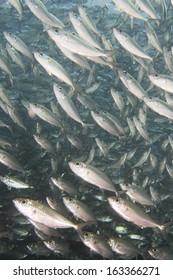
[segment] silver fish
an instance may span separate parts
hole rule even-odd
[[[56,186],[61,190],[69,194],[70,195],[76,195],[78,194],[78,190],[73,185],[70,181],[63,179],[65,178],[55,177],[51,177],[51,180],[54,184]]]
[[[96,219],[93,212],[87,205],[80,201],[76,199],[71,197],[65,197],[67,196],[63,197],[63,202],[68,210],[77,218],[78,218],[85,222],[91,222],[96,223]]]
[[[112,249],[112,250],[118,254],[127,256],[128,257],[133,257],[140,254],[140,251],[137,246],[134,245],[131,241],[124,238],[110,237],[107,242],[109,242],[108,243]]]
[[[81,118],[78,113],[77,109],[71,98],[69,98],[67,94],[63,88],[54,83],[53,87],[54,91],[56,97],[58,102],[63,109],[70,117],[84,126],[84,124]]]
[[[20,189],[24,189],[33,188],[33,186],[32,186],[27,183],[26,183],[19,179],[15,177],[7,176],[4,177],[0,176],[0,181],[1,181],[8,186],[9,189],[13,188]]]
[[[141,100],[143,100],[145,96],[146,97],[148,96],[146,92],[138,82],[127,72],[122,70],[118,70],[118,73],[121,80],[128,90],[134,95]]]
[[[19,20],[23,19],[22,18],[23,13],[22,4],[20,0],[8,0],[8,3],[11,3],[9,4],[15,8],[19,15]]]
[[[49,25],[50,26],[62,29],[63,28],[65,27],[63,23],[56,17],[52,14],[49,13],[46,7],[41,1],[35,0],[25,0],[25,2],[28,7],[35,16],[43,22]]]
[[[22,172],[24,171],[24,169],[22,165],[18,160],[17,158],[16,158],[10,153],[4,150],[0,149],[0,162],[11,169]]]
[[[149,74],[148,76],[151,82],[158,87],[170,93],[173,93],[173,78],[171,76],[162,74]]]
[[[106,174],[101,171],[97,168],[91,165],[81,162],[71,162],[73,161],[69,162],[69,166],[70,168],[74,173],[85,181],[98,187],[102,189],[108,190],[114,192],[116,192],[115,186],[113,184]]]
[[[138,186],[127,183],[123,184],[125,183],[120,183],[120,186],[123,191],[125,191],[126,194],[130,197],[133,202],[137,202],[143,205],[152,206],[156,205],[153,202],[144,190]]]
[[[173,118],[173,106],[171,106],[167,103],[158,98],[152,97],[144,97],[144,101],[147,106],[154,111],[160,115],[172,120]]]
[[[79,226],[75,224],[71,221],[65,217],[46,205],[38,201],[30,199],[22,198],[17,198],[13,200],[13,202],[15,206],[19,211],[21,213],[25,216],[34,221],[42,224],[54,229],[59,228],[73,228],[77,230]]]
[[[29,105],[31,110],[39,117],[45,121],[51,124],[52,125],[56,126],[60,128],[62,127],[58,117],[51,111],[42,105],[34,103],[30,103],[30,105]]]
[[[146,18],[142,15],[134,4],[132,0],[113,0],[113,1],[117,7],[117,8],[126,13],[131,17],[144,20],[145,22],[146,20]]]
[[[63,66],[62,66],[55,60],[47,55],[42,53],[34,52],[34,56],[37,61],[43,66],[50,76],[51,75],[52,75],[63,81],[74,89],[75,87],[70,77],[66,71]]]
[[[160,224],[155,221],[140,207],[133,203],[127,200],[123,199],[119,197],[110,197],[109,196],[108,201],[110,205],[121,217],[127,221],[131,222],[142,228],[148,227],[151,228],[157,228],[164,232],[165,228],[165,225]]]
[[[34,57],[31,51],[27,45],[16,35],[11,33],[12,32],[5,32],[7,31],[3,32],[4,36],[9,43],[17,50],[23,54],[23,55],[28,57],[29,58],[33,61],[34,61]]]
[[[118,30],[114,28],[113,31],[113,33],[115,37],[122,46],[130,53],[141,58],[147,59],[151,61],[153,60],[152,57],[146,54],[140,45],[127,34],[121,30]]]
[[[80,234],[79,235],[84,244],[88,247],[93,251],[97,253],[103,257],[106,258],[110,259],[113,258],[113,253],[110,246],[109,245],[102,237],[94,233],[88,232],[80,232]]]
[[[100,33],[97,27],[96,26],[96,25],[91,17],[84,7],[80,5],[78,5],[78,10],[81,17],[84,23],[88,29],[89,29],[99,36],[100,36]]]

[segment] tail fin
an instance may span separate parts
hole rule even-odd
[[[168,237],[168,231],[167,233],[168,226],[169,228],[172,224],[173,226],[173,221],[169,221],[171,222],[168,222],[160,226],[159,227],[160,230],[164,239],[166,240],[170,239]]]
[[[93,225],[94,224],[96,223],[93,221],[89,221],[87,222],[86,222],[76,225],[75,228],[77,230],[78,234],[81,234],[83,228],[89,226]]]

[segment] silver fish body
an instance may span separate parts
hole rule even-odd
[[[114,192],[116,192],[116,190],[113,184],[106,174],[101,171],[97,168],[91,165],[81,162],[69,162],[69,165],[71,169],[74,173],[85,181],[98,187],[102,189],[108,190]]]
[[[70,227],[77,229],[77,225],[76,225],[71,221],[51,208],[44,204],[38,201],[30,199],[21,198],[17,198],[13,200],[13,202],[15,206],[23,215],[36,222],[42,223],[42,224],[54,229],[59,228],[72,228]]]

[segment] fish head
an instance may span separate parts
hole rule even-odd
[[[123,204],[123,200],[119,197],[118,196],[114,197],[109,197],[108,200],[109,204],[113,207],[111,208],[117,209]]]
[[[73,197],[68,197],[67,196],[63,197],[63,203],[66,205],[64,206],[68,205],[69,206],[75,203],[75,199],[71,198]]]
[[[160,259],[162,255],[162,252],[158,249],[160,248],[150,248],[148,251],[148,252],[152,257],[156,259]]]
[[[78,173],[81,172],[82,169],[85,169],[85,164],[82,162],[76,161],[72,162],[72,161],[68,163],[70,168],[74,173]]]
[[[93,234],[91,232],[81,231],[79,234],[81,239],[82,239],[85,244],[88,243],[90,243],[94,238]]]
[[[44,61],[49,59],[49,57],[45,54],[41,52],[42,53],[35,52],[33,53],[35,58],[39,63],[44,62]]]
[[[17,199],[13,199],[13,202],[15,206],[23,215],[28,216],[28,214],[34,211],[34,208],[32,204],[32,200],[25,198],[15,198]]]
[[[128,36],[120,29],[113,28],[113,33],[114,35],[117,39],[118,41],[118,38],[128,39]]]

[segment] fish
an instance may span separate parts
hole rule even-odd
[[[69,15],[70,20],[72,24],[74,27],[74,28],[80,37],[81,38],[87,42],[92,46],[97,49],[101,50],[102,52],[102,48],[99,43],[94,37],[85,26],[82,21],[81,18],[77,17],[79,16],[70,12]]]
[[[92,46],[85,41],[79,37],[71,33],[66,31],[61,31],[56,29],[54,30],[51,29],[47,30],[47,32],[50,37],[56,44],[56,45],[64,48],[76,54],[86,57],[107,57],[114,53],[111,51],[101,51]]]
[[[137,5],[137,6],[147,14],[151,19],[155,20],[159,20],[159,18],[153,6],[152,7],[152,2],[151,4],[150,0],[137,0],[135,1]]]
[[[0,85],[0,100],[1,98],[3,102],[8,106],[12,108],[13,108],[13,105],[10,97],[8,93],[5,89],[1,83]]]
[[[0,181],[4,183],[6,186],[7,184],[8,189],[11,190],[11,188],[21,189],[25,189],[32,188],[34,187],[29,184],[15,177],[7,176],[4,177],[0,176]]]
[[[87,205],[80,201],[72,197],[65,197],[67,196],[63,197],[63,202],[66,207],[75,217],[80,219],[85,222],[91,222],[96,223],[96,219],[93,212]]]
[[[8,3],[15,8],[19,15],[19,20],[23,19],[22,18],[23,13],[22,4],[20,0],[8,0]]]
[[[133,119],[135,125],[140,135],[148,142],[150,142],[150,138],[148,133],[146,129],[145,128],[145,127],[139,119],[134,116]]]
[[[6,47],[7,51],[10,56],[12,59],[23,71],[24,73],[26,70],[26,68],[24,63],[21,58],[19,54],[15,49],[13,46],[8,43],[7,42]]]
[[[118,70],[118,73],[121,80],[127,89],[135,96],[141,100],[145,99],[144,98],[144,97],[148,97],[148,95],[147,93],[143,88],[137,81],[138,80],[135,80],[131,74],[126,71],[120,70]]]
[[[169,105],[169,104],[158,98],[153,97],[149,96],[151,97],[144,97],[144,101],[147,106],[154,111],[160,115],[165,117],[171,120],[173,119],[173,107]]]
[[[110,205],[116,212],[119,215],[124,219],[129,222],[131,222],[136,225],[142,228],[148,227],[151,228],[157,228],[161,231],[164,232],[166,228],[166,224],[160,224],[157,222],[146,213],[142,208],[131,202],[126,199],[123,199],[119,197],[110,197],[109,196],[108,201]]]
[[[29,103],[29,107],[35,114],[46,122],[50,123],[52,125],[57,126],[55,127],[61,128],[62,126],[59,119],[52,111],[48,109],[44,106],[39,104],[33,103]]]
[[[110,246],[109,245],[102,237],[94,233],[90,232],[80,232],[80,237],[83,243],[87,246],[93,251],[97,253],[103,257],[103,258],[107,258],[109,259],[113,258],[113,253]]]
[[[4,150],[0,149],[0,162],[4,165],[10,168],[11,169],[16,170],[14,171],[24,172],[24,168],[22,164],[19,162],[17,158],[10,153]]]
[[[146,32],[148,39],[149,43],[159,52],[162,53],[163,51],[159,41],[158,36],[157,36],[155,31],[152,26],[151,26],[149,22],[145,22],[145,26]]]
[[[121,113],[124,111],[125,104],[124,103],[123,99],[121,95],[121,93],[120,93],[114,89],[112,88],[109,90],[111,91],[111,95],[115,103],[119,109]]]
[[[172,260],[173,258],[173,252],[172,248],[163,247],[159,247],[157,248],[150,248],[148,251],[148,252],[154,259],[159,260]]]
[[[47,55],[42,53],[34,52],[34,56],[37,61],[43,66],[50,76],[51,75],[52,75],[56,77],[64,82],[70,86],[74,89],[75,89],[75,87],[69,75],[63,67],[55,60]]]
[[[5,38],[14,48],[15,49],[33,61],[34,61],[34,56],[30,49],[29,48],[23,40],[22,40],[16,35],[10,32],[4,31],[3,33]]]
[[[133,202],[137,202],[141,204],[141,205],[154,206],[156,205],[154,203],[149,196],[143,189],[138,186],[127,183],[123,184],[124,183],[120,183],[120,186],[123,191],[125,191],[126,195],[128,195]]]
[[[59,228],[63,229],[64,228],[71,228],[78,229],[78,226],[68,219],[51,208],[47,206],[47,205],[35,200],[23,198],[16,198],[12,200],[15,206],[19,211],[21,213],[28,218],[34,221],[42,224],[50,228],[56,229]]]
[[[78,113],[77,109],[71,98],[69,98],[67,94],[63,88],[57,84],[54,83],[53,85],[53,89],[57,100],[60,105],[63,109],[68,115],[69,116],[73,119],[78,122],[83,126],[85,125],[82,120]]]
[[[113,31],[113,33],[115,37],[121,45],[124,48],[130,53],[138,57],[150,60],[151,61],[153,60],[151,56],[147,55],[143,50],[141,46],[127,34],[121,30],[118,30],[114,28]]]
[[[83,5],[78,5],[78,11],[83,21],[87,28],[93,32],[97,35],[100,36],[100,32],[99,32],[98,28],[97,28],[95,23],[85,8],[86,7],[81,6]]]
[[[33,135],[34,138],[38,144],[51,154],[54,154],[54,149],[50,142],[49,141],[49,140],[40,135]]]
[[[104,172],[101,171],[97,168],[91,165],[81,162],[76,161],[76,162],[71,161],[71,162],[68,163],[70,168],[76,175],[80,177],[85,181],[98,187],[102,189],[111,191],[116,193],[116,189],[114,185]]]
[[[65,178],[57,177],[51,177],[51,180],[54,184],[56,186],[61,190],[69,194],[70,195],[78,195],[78,191],[76,187],[75,189],[75,187],[70,181],[63,179]]]
[[[148,19],[142,15],[134,4],[133,1],[129,0],[113,0],[113,2],[117,7],[117,8],[126,13],[133,18],[141,19],[141,20],[145,21]]]
[[[65,27],[63,23],[56,17],[53,14],[49,13],[46,7],[41,1],[35,0],[29,1],[31,0],[25,0],[25,2],[28,7],[31,11],[38,19],[47,24],[50,26],[62,29],[63,28]]]
[[[93,118],[99,126],[111,134],[115,136],[119,136],[119,132],[113,121],[109,119],[110,118],[105,115],[105,114],[100,111],[101,112],[97,112],[91,111],[91,114]]]
[[[69,244],[64,242],[64,240],[50,240],[52,239],[44,241],[43,241],[47,248],[54,252],[54,253],[63,255],[67,255],[70,251]]]
[[[0,54],[0,67],[4,72],[8,74],[11,84],[13,85],[14,81],[14,74],[13,74],[9,64],[7,60]]]
[[[173,93],[173,88],[172,90],[173,82],[173,78],[171,76],[167,75],[160,74],[156,73],[157,74],[151,74],[151,72],[148,76],[149,80],[155,85],[160,88],[170,93]]]
[[[137,246],[135,246],[130,240],[123,238],[111,237],[108,239],[108,243],[112,249],[112,251],[116,252],[117,254],[124,255],[128,257],[133,257],[140,254],[140,251]]]

